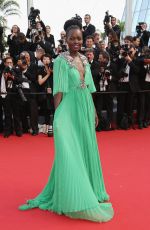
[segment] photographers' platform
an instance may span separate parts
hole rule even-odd
[[[36,136],[32,136],[27,134],[22,137],[11,136],[7,139],[0,135],[0,167],[1,171],[0,176],[0,183],[1,187],[0,192],[1,201],[0,208],[0,222],[2,230],[27,230],[58,230],[77,230],[100,230],[146,230],[150,224],[149,213],[149,203],[150,185],[149,181],[150,169],[150,128],[141,130],[115,131],[103,132],[97,133],[97,137],[100,150],[104,176],[106,187],[111,199],[116,214],[111,222],[100,224],[82,220],[73,220],[64,216],[60,216],[48,211],[42,211],[38,209],[22,212],[18,210],[18,206],[30,198],[35,197],[41,190],[47,181],[54,158],[54,151],[53,138],[49,138],[43,134]]]

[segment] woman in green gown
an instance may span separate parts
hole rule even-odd
[[[26,201],[28,203],[19,207],[20,210],[26,210],[39,207],[38,208],[55,212],[59,214],[63,214],[72,218],[83,219],[99,222],[105,222],[110,220],[113,216],[113,209],[111,203],[107,202],[109,197],[105,190],[97,143],[95,129],[95,125],[97,125],[97,118],[91,94],[96,91],[92,78],[90,68],[86,58],[78,52],[81,48],[82,44],[82,39],[81,24],[75,20],[68,20],[65,25],[67,40],[69,51],[60,54],[54,61],[54,92],[53,90],[56,112],[55,110],[54,122],[53,126],[54,130],[55,158],[51,173],[48,182],[43,190],[36,198]]]

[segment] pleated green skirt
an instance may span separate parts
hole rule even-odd
[[[54,123],[55,158],[52,170],[48,182],[43,190],[35,199],[29,200],[26,204],[19,207],[20,210],[25,210],[37,207],[43,210],[49,210],[59,214],[63,214],[72,218],[83,219],[100,222],[105,222],[110,220],[113,216],[113,209],[111,203],[104,202],[109,200],[108,194],[106,193],[99,156],[95,130],[95,112],[92,97],[87,87],[84,89],[79,88],[77,89],[73,89],[68,93],[64,94],[62,101],[55,112]]]

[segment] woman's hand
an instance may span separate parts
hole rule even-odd
[[[52,70],[47,66],[45,67],[47,75],[49,75],[50,76],[52,72]]]
[[[47,92],[48,94],[52,94],[52,89],[51,88],[47,88]]]

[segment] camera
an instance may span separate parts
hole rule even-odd
[[[3,73],[5,74],[9,74],[7,77],[8,82],[9,81],[12,81],[12,76],[15,76],[15,74],[14,70],[12,66],[8,66],[4,68]]]
[[[27,100],[22,90],[22,85],[20,84],[16,85],[15,84],[15,88],[17,89],[17,91],[23,102],[27,102]]]
[[[109,23],[110,23],[110,21],[113,16],[111,15],[109,15],[109,11],[106,11],[105,14],[104,21],[103,19],[104,25],[105,25]]]
[[[63,52],[67,51],[67,43],[66,45],[65,40],[61,39],[59,41],[58,39],[59,45],[60,49],[61,47],[61,52]]]
[[[128,75],[125,71],[126,70],[121,70],[120,74],[120,78],[124,78],[129,76]]]
[[[144,22],[139,22],[137,26],[136,27],[136,31],[138,35],[141,35],[142,31],[142,24],[143,26]]]
[[[14,72],[12,67],[11,66],[7,66],[6,68],[5,66],[3,73],[5,74],[6,73],[10,73],[8,74],[13,75]]]
[[[100,67],[101,79],[104,80],[110,80],[111,72],[109,66],[108,67],[107,63],[100,63]]]
[[[41,41],[41,39],[40,35],[35,35],[34,38],[34,42],[37,43],[40,41]]]
[[[116,60],[118,57],[120,53],[120,46],[118,42],[114,43],[111,43],[111,45],[109,49],[109,52],[111,60]]]
[[[130,47],[126,44],[124,45],[121,46],[122,51],[123,49],[122,56],[125,57],[129,55],[129,57],[132,53],[133,52],[128,50],[130,50]]]
[[[108,24],[110,23],[111,19],[113,16],[111,15],[109,15],[109,11],[106,11],[105,14],[105,16],[103,21],[104,25],[104,29],[107,35],[109,32],[109,25]]]
[[[105,78],[109,79],[111,75],[110,70],[106,69],[105,70],[104,74],[105,72]]]
[[[40,14],[40,10],[38,9],[34,9],[34,7],[31,7],[30,9],[30,13],[28,17],[28,19],[30,22],[31,27],[34,28],[36,27],[36,19],[39,14]]]

